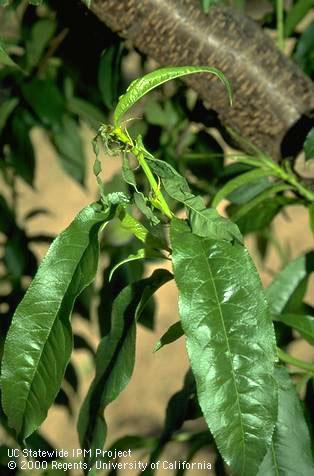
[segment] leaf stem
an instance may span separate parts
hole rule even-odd
[[[312,373],[313,375],[314,373],[314,364],[295,358],[285,352],[281,349],[277,347],[277,352],[279,359],[286,363],[302,369]]]

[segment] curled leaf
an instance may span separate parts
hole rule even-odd
[[[114,112],[114,122],[115,126],[119,126],[124,115],[134,104],[150,91],[168,81],[174,79],[197,73],[209,73],[218,77],[222,82],[226,88],[231,103],[232,101],[232,94],[230,85],[224,74],[215,68],[204,66],[183,66],[181,67],[167,67],[155,70],[139,79],[133,81],[128,88],[125,94],[121,96]]]

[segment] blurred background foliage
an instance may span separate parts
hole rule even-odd
[[[25,0],[13,0],[0,7],[0,177],[4,188],[0,192],[0,351],[14,311],[36,271],[38,263],[33,244],[49,244],[54,237],[47,233],[30,235],[26,230],[28,222],[39,216],[52,213],[39,205],[20,219],[17,183],[21,181],[34,188],[37,159],[31,134],[34,129],[39,127],[56,153],[63,171],[82,187],[86,186],[86,155],[83,145],[82,124],[87,125],[95,134],[101,123],[109,121],[111,112],[119,97],[131,80],[156,66],[154,62],[133,49],[128,43],[121,40],[94,17],[80,1],[47,0],[39,5],[30,5]],[[206,110],[194,92],[178,81],[164,87],[150,96],[136,116],[130,128],[132,134],[142,133],[147,148],[179,170],[188,180],[195,192],[202,194],[208,205],[219,188],[232,178],[250,170],[249,166],[232,163],[225,158],[225,152],[235,145],[214,112]],[[269,246],[275,246],[284,265],[289,254],[272,233],[272,222],[285,206],[300,202],[281,193],[271,198],[253,200],[270,187],[270,181],[265,177],[243,185],[229,195],[227,212],[245,235],[253,233],[260,259],[265,260]],[[110,271],[115,264],[135,250],[137,246],[131,236],[111,226],[107,241],[102,243],[103,264],[101,281],[106,287],[92,285],[84,291],[76,303],[75,312],[89,322],[93,309],[97,317],[99,337],[106,331],[106,321],[102,318],[111,311],[113,299],[125,285],[140,278],[144,272],[144,266],[138,262],[119,268],[111,282],[107,283]],[[313,0],[286,1],[283,18],[283,33],[287,51],[304,72],[312,79],[314,74],[314,31]],[[200,6],[205,12],[214,4],[224,3],[243,10],[250,15],[275,38],[278,34],[278,17],[276,13],[277,1],[213,0],[200,0]],[[182,390],[169,403],[169,407],[176,405],[176,419],[170,410],[161,441],[165,445],[181,427],[185,420],[199,417],[194,388],[187,376]],[[79,378],[76,366],[71,361],[65,376],[65,384],[56,399],[56,405],[63,405],[73,414],[70,395],[78,390]],[[180,437],[188,449],[188,458],[193,458],[198,449],[213,443],[208,432],[201,431]],[[307,312],[313,312],[312,308],[303,302],[308,280],[308,275],[301,283],[289,304],[289,312],[295,312],[306,306]],[[152,449],[154,439],[142,435],[120,441],[117,447]],[[275,323],[280,345],[288,345],[294,338],[291,328],[282,323]],[[313,395],[313,380],[303,383],[308,419],[313,428],[314,416],[309,403]],[[155,304],[152,300],[140,322],[149,329],[154,329]],[[95,348],[81,335],[75,335],[74,348],[85,349],[93,357]],[[51,444],[37,432],[27,442],[31,448],[46,448]],[[125,186],[117,173],[107,185],[108,191],[123,190]],[[308,160],[314,157],[314,131],[308,137],[306,151]],[[7,457],[6,442],[0,449],[0,464],[5,468]],[[215,461],[217,474],[224,475],[223,462],[219,458]],[[1,411],[1,422],[4,434],[11,434]],[[314,230],[314,209],[310,213],[312,226]],[[296,156],[289,159],[294,163]]]

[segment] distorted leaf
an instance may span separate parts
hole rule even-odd
[[[133,169],[131,168],[127,154],[124,154],[123,158],[122,169],[122,175],[123,179],[126,183],[130,185],[136,190],[137,190],[137,188],[135,176]]]
[[[224,239],[229,241],[236,240],[241,241],[242,237],[236,225],[218,214],[217,210],[210,208],[206,208],[202,198],[194,196],[191,192],[186,180],[172,167],[167,163],[163,161],[147,157],[146,159],[150,167],[155,174],[160,177],[163,185],[168,195],[172,198],[184,204],[188,210],[190,222],[194,233],[200,236],[206,237],[210,237],[214,239]]]
[[[171,225],[171,239],[174,273],[179,292],[179,312],[187,344],[187,348],[192,370],[196,380],[198,400],[209,428],[213,435],[220,452],[235,474],[251,476],[256,473],[270,443],[277,415],[277,393],[273,375],[276,352],[274,332],[261,282],[247,250],[240,244],[201,238],[193,234],[186,223],[173,218]]]
[[[159,248],[164,249],[168,249],[167,245],[164,241],[157,237],[151,234],[147,228],[130,214],[126,212],[124,208],[122,208],[117,212],[117,216],[119,219],[123,228],[131,233],[138,239],[149,247],[159,249]]]
[[[157,225],[160,221],[149,206],[147,198],[141,193],[134,193],[133,197],[136,205],[141,212],[149,221],[152,225]]]
[[[170,80],[197,73],[209,73],[217,76],[226,88],[230,101],[232,96],[230,85],[224,74],[215,68],[204,66],[183,66],[179,67],[167,67],[156,70],[147,74],[141,78],[134,80],[129,86],[125,94],[120,97],[114,112],[114,124],[119,126],[124,115],[136,102],[153,89]]]

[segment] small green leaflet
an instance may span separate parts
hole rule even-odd
[[[235,475],[250,476],[256,473],[270,443],[277,416],[277,387],[273,377],[274,363],[277,359],[275,336],[260,278],[246,249],[241,244],[202,238],[192,233],[186,223],[174,218],[171,223],[170,235],[174,273],[179,292],[179,313],[187,344],[187,349],[192,369],[197,385],[198,400],[209,428],[223,457]]]
[[[310,434],[306,424],[301,404],[298,395],[286,369],[284,368],[276,368],[275,377],[278,383],[279,393],[279,403],[278,418],[272,440],[272,444],[268,451],[266,456],[259,469],[258,476],[275,476],[300,475],[309,476],[314,474],[314,467],[311,446]]]
[[[110,212],[104,212],[100,204],[93,204],[83,209],[66,230],[59,235],[51,245],[23,299],[16,310],[5,342],[1,378],[2,404],[10,426],[24,439],[31,435],[43,421],[60,388],[63,376],[72,351],[72,336],[70,318],[75,299],[94,278],[98,262],[99,247],[97,235],[99,228],[108,218]]]
[[[312,159],[314,159],[314,128],[312,128],[310,132],[308,134],[305,141],[304,146],[305,159],[306,161]]]
[[[125,94],[121,96],[114,112],[114,122],[115,126],[119,126],[125,113],[139,100],[150,91],[168,81],[188,75],[198,73],[209,73],[218,77],[225,86],[229,97],[230,103],[232,103],[232,94],[230,85],[224,74],[215,68],[204,66],[183,66],[181,67],[167,67],[156,70],[140,78],[133,81],[128,88]]]
[[[133,372],[135,356],[136,322],[142,313],[145,306],[157,289],[173,278],[172,274],[165,270],[156,270],[150,278],[140,280],[125,287],[114,301],[112,312],[112,322],[110,332],[101,341],[98,348],[96,358],[96,375],[81,409],[78,424],[80,442],[82,449],[92,449],[92,455],[88,460],[91,466],[95,460],[95,448],[102,448],[106,437],[107,426],[102,414],[109,403],[115,400],[128,383]]]
[[[156,344],[155,347],[154,352],[156,352],[166,345],[170,344],[175,341],[177,340],[184,335],[184,330],[183,332],[181,321],[178,321],[169,327],[167,331],[165,333]]]

